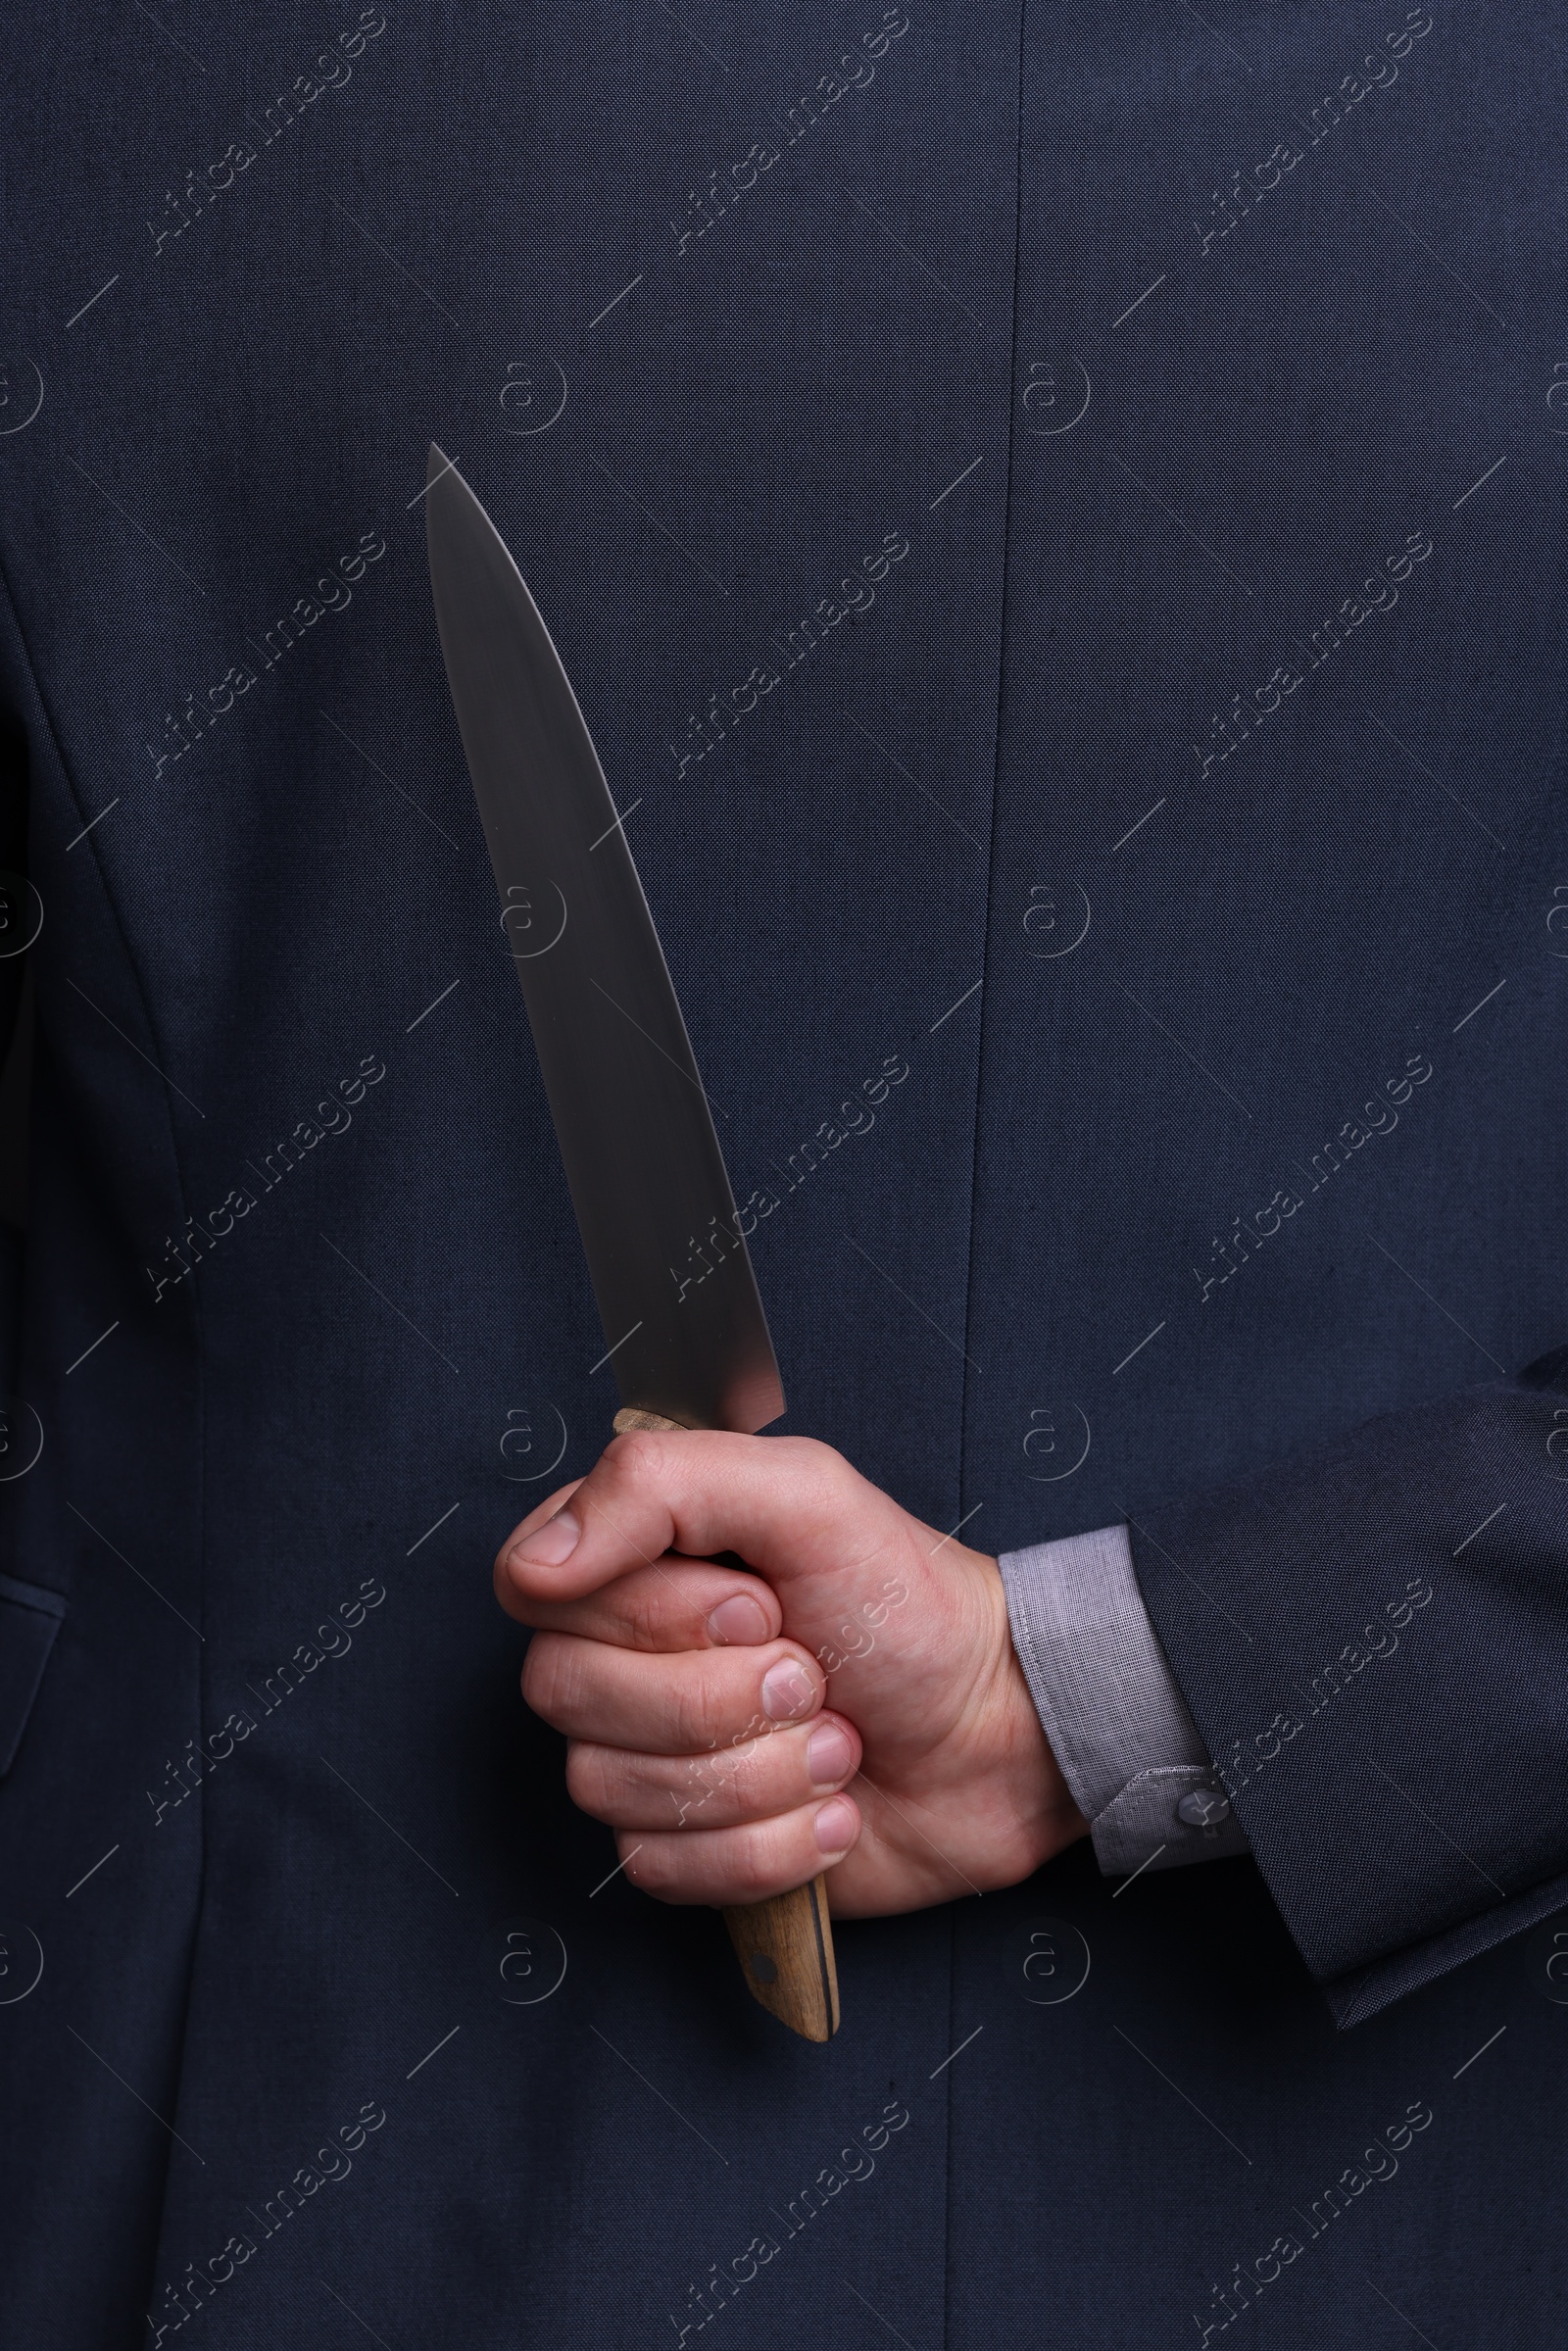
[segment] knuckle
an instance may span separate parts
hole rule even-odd
[[[650,1587],[644,1579],[630,1580],[619,1599],[620,1616],[629,1645],[642,1649],[656,1649],[662,1645],[662,1638],[672,1613],[668,1595]]]
[[[671,1843],[663,1838],[644,1838],[640,1850],[627,1853],[623,1858],[623,1874],[639,1890],[659,1899],[671,1900],[680,1898],[684,1884],[679,1858]]]
[[[670,1734],[682,1751],[716,1750],[725,1729],[725,1713],[722,1691],[715,1676],[700,1670],[675,1685],[670,1693]]]
[[[799,1507],[813,1515],[821,1511],[836,1517],[848,1511],[863,1492],[864,1482],[847,1459],[832,1446],[817,1439],[772,1440],[780,1452],[786,1443],[793,1448],[790,1468]]]
[[[850,1464],[838,1450],[821,1440],[800,1437],[792,1442],[799,1449],[801,1467],[816,1479],[834,1481],[855,1476]]]
[[[592,1817],[604,1819],[609,1817],[611,1802],[610,1774],[605,1750],[585,1742],[573,1742],[568,1745],[565,1770],[567,1791],[573,1803]]]
[[[575,1677],[571,1662],[572,1644],[568,1637],[536,1632],[528,1647],[521,1674],[522,1696],[532,1711],[555,1726],[569,1707]]]
[[[711,1827],[760,1814],[767,1809],[759,1794],[759,1773],[751,1747],[736,1749],[726,1746],[711,1754],[688,1759],[688,1778],[693,1798],[692,1814],[694,1825]]]
[[[769,1809],[766,1783],[771,1775],[763,1759],[765,1751],[760,1742],[749,1742],[734,1751],[727,1768],[725,1786],[728,1809],[739,1819],[764,1814]]]
[[[638,1430],[627,1432],[613,1439],[603,1457],[628,1482],[643,1484],[654,1480],[666,1453],[660,1436],[656,1432]]]
[[[743,1901],[765,1899],[777,1890],[781,1873],[781,1859],[773,1838],[758,1831],[745,1831],[737,1834],[733,1840],[733,1849],[727,1860],[725,1875],[736,1895]]]
[[[522,1696],[532,1711],[543,1714],[546,1710],[550,1670],[547,1648],[547,1636],[536,1634],[528,1646],[521,1670],[520,1682]]]

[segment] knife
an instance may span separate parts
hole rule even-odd
[[[445,667],[571,1197],[621,1402],[613,1429],[723,1429],[756,1434],[785,1410],[778,1368],[709,1106],[652,917],[611,794],[564,668],[510,552],[466,480],[432,443],[425,495],[428,563]],[[723,1912],[749,1988],[763,2007],[807,2039],[827,2041],[840,2018],[825,1875],[778,1898]]]

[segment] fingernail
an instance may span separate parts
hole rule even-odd
[[[807,1755],[809,1777],[815,1786],[829,1786],[843,1779],[852,1767],[854,1753],[853,1742],[842,1725],[831,1721],[822,1724],[812,1733],[808,1742]]]
[[[514,1544],[509,1554],[509,1561],[524,1565],[553,1567],[564,1563],[576,1547],[581,1532],[580,1524],[570,1505],[566,1504],[529,1536]]]
[[[846,1798],[836,1797],[821,1806],[815,1818],[814,1833],[819,1849],[825,1854],[835,1855],[847,1850],[858,1833],[858,1820],[855,1806]]]
[[[769,1638],[769,1620],[758,1599],[749,1593],[736,1593],[716,1606],[706,1622],[709,1637],[716,1645],[758,1645]]]
[[[815,1686],[802,1664],[794,1658],[783,1658],[768,1670],[761,1687],[762,1711],[772,1721],[788,1721],[805,1714],[815,1700]]]

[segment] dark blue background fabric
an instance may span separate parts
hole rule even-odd
[[[192,9],[12,12],[0,672],[41,906],[31,1211],[8,1421],[4,1573],[69,1602],[1,1799],[4,2334],[50,2350],[387,2344],[1031,2343],[1516,2344],[1561,2333],[1563,1760],[1565,1403],[1562,1347],[1562,659],[1561,32],[1545,7],[731,9]],[[792,1411],[919,1514],[993,1550],[1127,1518],[1153,1618],[1257,1858],[1106,1884],[1081,1846],[1010,1893],[839,1931],[845,2029],[825,2051],[789,2040],[744,1994],[717,1919],[637,1897],[562,1788],[562,1742],[523,1711],[488,1561],[512,1522],[600,1447],[615,1401],[440,667],[417,503],[431,436],[456,457],[514,549],[568,665],[628,825],[740,1194],[787,1185],[754,1244]],[[907,1064],[871,1125],[792,1181],[789,1162],[877,1072]]]

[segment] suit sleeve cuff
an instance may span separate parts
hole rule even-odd
[[[1141,1596],[1126,1529],[1119,1525],[1003,1555],[999,1562],[1006,1593],[1013,1641],[1050,1745],[1081,1812],[1088,1818],[1100,1866],[1106,1875],[1176,1866],[1248,1852],[1248,1839],[1217,1782],[1212,1763],[1177,1687]]]

